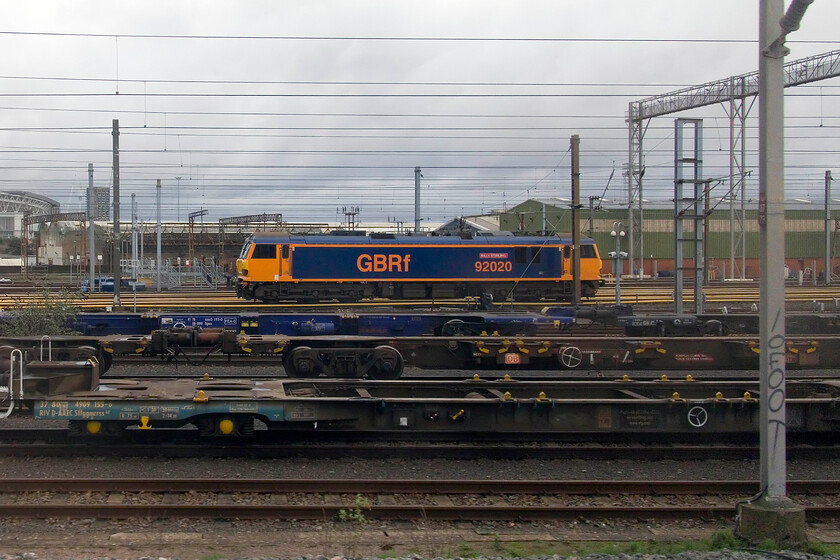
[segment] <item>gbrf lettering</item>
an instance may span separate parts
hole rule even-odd
[[[410,254],[402,255],[392,254],[388,255],[382,254],[361,254],[357,259],[357,269],[362,272],[409,272]]]

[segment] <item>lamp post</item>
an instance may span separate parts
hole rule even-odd
[[[610,235],[616,239],[615,251],[608,253],[613,260],[615,277],[616,278],[615,289],[615,301],[618,306],[621,302],[620,284],[621,276],[623,270],[622,259],[626,257],[627,253],[621,251],[621,239],[626,236],[626,230],[623,222],[614,222]]]

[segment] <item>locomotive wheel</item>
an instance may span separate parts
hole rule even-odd
[[[311,355],[312,349],[306,346],[301,346],[291,350],[284,360],[284,366],[287,376],[292,377],[316,377],[320,372],[318,365]]]
[[[383,380],[397,379],[401,376],[404,366],[404,361],[402,355],[394,347],[382,345],[375,348],[371,351],[370,360],[365,366],[366,373],[369,378]]]

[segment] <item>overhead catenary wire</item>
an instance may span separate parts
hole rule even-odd
[[[109,151],[96,139],[110,133],[110,127],[73,127],[84,115],[143,116],[123,125],[123,174],[122,183],[144,197],[150,178],[193,175],[208,192],[226,193],[232,184],[247,188],[266,200],[299,206],[287,193],[319,188],[321,182],[343,196],[341,204],[358,204],[352,196],[367,197],[389,182],[398,199],[405,191],[399,175],[419,162],[442,180],[429,179],[431,192],[442,193],[447,189],[473,189],[481,199],[468,208],[503,206],[535,188],[557,189],[556,142],[573,132],[591,136],[581,189],[601,189],[608,169],[600,158],[622,159],[622,150],[608,143],[625,140],[622,113],[630,96],[649,95],[651,88],[686,85],[619,81],[562,83],[553,76],[546,80],[391,80],[199,79],[133,75],[122,57],[134,41],[272,41],[468,42],[477,44],[588,43],[739,44],[753,50],[755,41],[680,38],[659,40],[610,38],[427,37],[249,36],[40,33],[36,30],[6,36],[103,38],[120,50],[112,61],[116,76],[23,75],[13,69],[0,78],[11,86],[4,92],[13,94],[1,109],[6,127],[0,130],[0,166],[10,172],[1,181],[4,186],[34,186],[51,193],[68,192],[74,183],[66,173],[91,158],[99,169],[107,169]],[[834,152],[805,145],[791,149],[790,172],[806,174],[808,169],[824,167],[823,161],[804,163],[808,157],[832,157]],[[646,151],[648,169],[668,170],[668,140],[649,137],[651,145],[662,144]],[[566,102],[598,97],[614,105],[610,110],[566,111]],[[59,127],[25,127],[31,116],[53,114]],[[305,106],[314,97],[334,101],[329,111]],[[487,110],[491,99],[509,100],[502,115]],[[833,91],[812,89],[799,90],[814,93],[829,106]],[[799,120],[801,133],[788,138],[809,140],[810,124]],[[650,175],[649,187],[662,190],[669,183]],[[203,126],[191,126],[186,117],[206,118]],[[270,111],[279,105],[300,107],[306,110]],[[448,120],[445,126],[421,126],[439,118]],[[833,123],[832,108],[826,107],[826,123]],[[368,119],[364,126],[339,126],[362,123],[347,119]],[[51,137],[39,147],[35,135]],[[224,210],[229,196],[212,207]],[[545,175],[536,185],[528,176]],[[373,157],[366,165],[352,159]],[[710,161],[706,168],[712,173],[718,166]],[[828,124],[825,139],[834,139]],[[225,144],[214,148],[214,138]],[[288,100],[271,105],[270,99]],[[409,208],[400,199],[398,208]]]
[[[272,41],[363,41],[386,42],[402,41],[413,42],[514,42],[530,43],[534,42],[557,43],[657,43],[738,44],[753,45],[758,42],[753,39],[731,38],[660,38],[628,37],[624,38],[614,37],[503,37],[481,36],[466,37],[450,36],[384,36],[362,35],[358,36],[346,35],[247,35],[225,34],[165,34],[69,32],[2,30],[0,35],[93,38],[209,40],[249,40]],[[840,42],[836,40],[788,40],[788,44],[834,44]]]

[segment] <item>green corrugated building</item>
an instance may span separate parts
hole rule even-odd
[[[824,271],[825,243],[825,209],[804,209],[799,207],[786,209],[785,238],[786,262],[792,271],[816,268],[818,272]],[[521,234],[536,234],[542,231],[567,233],[572,230],[571,211],[568,202],[529,200],[517,206],[499,213],[500,230]],[[660,206],[644,209],[643,238],[644,255],[646,260],[646,272],[673,270],[674,246],[674,209]],[[629,228],[627,207],[617,207],[594,209],[584,206],[580,212],[581,234],[590,236],[595,240],[605,261],[605,270],[610,267],[606,254],[615,248],[615,238],[610,235],[615,223],[620,222]],[[709,266],[718,278],[730,267],[730,209],[722,205],[712,209],[707,219],[708,235],[706,242],[706,253]],[[744,221],[746,277],[758,276],[758,255],[759,249],[757,208],[746,208]],[[840,209],[832,213],[831,238],[832,260],[839,257],[838,220]],[[736,254],[736,273],[740,274],[740,254]],[[628,241],[624,240],[622,250],[629,251]],[[740,228],[736,220],[735,232],[739,236]]]

